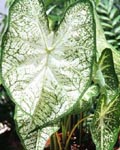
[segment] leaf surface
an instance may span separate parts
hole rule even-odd
[[[74,112],[78,113],[79,112],[83,112],[89,110],[92,105],[93,105],[96,100],[96,99],[99,95],[100,93],[100,89],[98,85],[93,85],[89,87],[85,92],[83,96],[76,104],[74,108]]]
[[[10,9],[9,20],[9,27],[7,33],[4,37],[2,56],[2,81],[12,99],[17,105],[15,118],[18,124],[18,130],[22,136],[25,142],[24,132],[25,136],[29,136],[31,130],[36,131],[39,127],[40,131],[45,127],[72,111],[75,104],[81,98],[85,91],[89,86],[91,82],[91,77],[93,60],[95,55],[95,35],[94,28],[95,26],[93,17],[92,6],[90,2],[86,0],[86,1],[77,2],[77,3],[68,9],[57,31],[50,32],[48,26],[48,22],[44,10],[42,2],[37,0],[32,1],[30,0],[16,0],[13,4]],[[33,148],[26,148],[30,150]],[[36,134],[36,140],[38,139]]]
[[[104,76],[99,78],[100,82],[103,80],[104,83],[102,83],[100,83],[104,85],[104,84],[106,85],[108,89],[112,91],[113,90],[117,90],[118,88],[118,84],[119,84],[117,75],[114,68],[114,65],[112,52],[110,48],[107,48],[103,50],[100,58],[98,64],[99,62],[99,66],[98,73],[101,74],[102,72],[102,76]],[[105,79],[101,79],[102,78],[103,78]],[[101,70],[101,73],[100,72]]]
[[[99,84],[101,88],[100,91],[101,91],[101,95],[98,99],[98,102],[93,119],[91,125],[91,131],[94,142],[96,145],[96,150],[105,150],[107,149],[112,150],[118,135],[120,119],[119,121],[119,114],[120,106],[119,108],[120,99],[118,89],[119,84],[118,80],[114,67],[112,52],[110,48],[105,48],[102,53],[98,63],[99,67],[97,73],[97,77],[99,80]]]
[[[53,126],[48,126],[44,128],[40,129],[36,129],[36,130],[30,133],[29,132],[31,124],[31,118],[23,111],[22,111],[20,107],[16,107],[16,113],[17,111],[15,118],[17,122],[19,134],[21,139],[24,142],[22,143],[24,147],[28,150],[43,150],[46,144],[46,142],[52,134],[58,130],[59,129],[58,124],[52,125]],[[22,120],[21,118],[22,115]]]
[[[13,5],[10,10],[10,18],[9,29],[5,37],[5,41],[3,45],[4,48],[2,60],[2,75],[4,82],[4,84],[9,91],[16,104],[18,104],[28,115],[32,116],[35,122],[40,125],[52,119],[61,114],[69,109],[78,99],[85,89],[90,80],[91,73],[92,61],[93,56],[95,47],[94,40],[94,33],[93,29],[94,25],[93,18],[91,10],[91,6],[89,2],[83,3],[85,2],[78,3],[74,6],[69,9],[66,14],[57,32],[53,33],[54,32],[49,33],[49,30],[47,26],[47,22],[44,13],[42,4],[36,0],[34,1],[23,0],[21,1],[16,1]]]
[[[120,98],[119,96],[115,96],[107,105],[106,102],[106,96],[101,96],[101,97],[94,116],[91,125],[91,131],[94,142],[96,146],[96,150],[105,150],[107,149],[112,150],[116,140],[117,140],[119,129],[120,120],[119,119],[119,113],[120,107],[119,102],[120,104]]]

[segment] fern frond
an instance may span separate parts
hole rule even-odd
[[[104,31],[106,38],[110,44],[111,44],[118,50],[120,50],[120,25],[119,27],[120,23],[120,15],[118,7],[116,7],[116,4],[114,0],[107,0],[105,1],[101,0],[97,8],[97,11],[99,15],[99,17],[101,21],[102,26],[105,32]]]

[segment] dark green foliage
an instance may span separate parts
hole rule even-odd
[[[55,30],[60,22],[61,22],[62,19],[66,10],[71,4],[76,3],[74,2],[78,0],[53,0],[55,1],[51,0],[45,0],[43,1],[45,6],[46,11],[49,21],[49,25],[52,31],[53,28]]]
[[[113,45],[117,50],[120,50],[120,2],[118,1],[119,2],[112,0],[101,0],[101,1],[98,6],[97,11],[99,15],[101,22],[102,26],[104,30],[105,35],[109,43]]]

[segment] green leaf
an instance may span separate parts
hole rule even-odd
[[[120,35],[118,35],[116,39],[119,40],[120,39]]]
[[[115,69],[116,72],[118,77],[119,83],[120,84],[120,58],[119,60],[120,56],[120,52],[115,50],[113,52],[113,56]],[[120,85],[119,85],[119,86],[120,86]]]
[[[99,4],[100,0],[94,0],[97,6]]]
[[[101,25],[101,23],[99,19],[95,10],[95,7],[94,9],[94,13],[96,25],[96,40],[97,44],[98,58],[101,56],[102,51],[106,48],[110,48],[112,50],[114,63],[115,69],[116,72],[119,80],[119,84],[120,82],[120,68],[119,70],[120,66],[120,58],[119,60],[120,56],[120,52],[116,50],[113,46],[108,43],[105,37],[103,29]],[[119,35],[116,39],[118,40],[119,39]],[[102,3],[100,4],[104,6],[102,7],[105,7]],[[118,43],[119,45],[119,42]]]
[[[108,13],[105,8],[102,8],[102,9],[98,7],[97,8],[96,7],[97,11],[105,15],[108,15]]]
[[[118,25],[118,23],[120,20],[120,15],[119,15],[115,17],[114,18],[112,23],[114,27],[117,23]]]
[[[105,10],[106,12],[107,7],[103,2],[102,4],[100,0],[100,4],[99,4],[101,8],[102,6],[103,10]],[[96,9],[101,9],[99,7]]]
[[[109,31],[105,31],[105,33],[104,31],[105,35],[112,36],[114,36],[114,33]],[[114,40],[114,39],[113,38],[113,40]]]
[[[114,18],[117,12],[117,8],[114,7],[111,11],[110,14],[110,19]]]
[[[107,0],[105,1],[101,1],[97,8],[97,11],[99,15],[101,23],[105,33],[106,38],[108,42],[109,43],[113,45],[115,49],[116,48],[118,51],[120,47],[119,44],[120,43],[117,39],[118,34],[119,36],[119,25],[120,19],[119,10],[116,5],[113,4],[115,4],[114,1],[115,0]],[[113,43],[112,41],[113,39]]]
[[[107,0],[106,3],[107,1],[106,5],[108,9],[108,12],[111,13],[113,6],[114,0]]]
[[[94,7],[94,13],[96,25],[96,42],[98,54],[98,59],[99,57],[100,56],[102,51],[106,48],[110,47],[110,46],[106,40],[103,29],[101,25],[101,23],[95,9]]]
[[[101,22],[102,26],[108,28],[112,29],[112,25],[105,22]]]
[[[3,43],[2,60],[2,82],[8,92],[10,97],[14,101],[17,106],[16,111],[16,119],[18,126],[18,130],[21,134],[22,138],[25,142],[25,138],[22,134],[25,133],[25,137],[28,136],[28,140],[30,136],[31,131],[35,131],[40,132],[37,129],[41,131],[43,127],[49,126],[55,121],[72,111],[74,106],[78,100],[82,97],[87,88],[90,86],[93,61],[95,53],[95,37],[94,28],[95,28],[91,3],[87,0],[78,2],[67,10],[66,14],[57,31],[50,32],[42,3],[41,1],[33,0],[35,1],[25,0],[16,0],[10,9],[9,20],[9,27],[7,33],[4,37]],[[30,150],[33,148],[25,148]]]
[[[100,59],[99,60],[99,69],[100,69],[102,74],[105,81],[103,82],[106,82],[102,84],[104,85],[105,84],[107,86],[109,90],[117,90],[118,88],[118,80],[117,75],[115,71],[114,66],[113,58],[111,49],[107,48],[102,52]],[[100,80],[101,82],[101,79]]]
[[[111,20],[106,16],[101,16],[101,18],[100,16],[101,20],[108,22]]]
[[[115,45],[117,41],[114,39],[112,39],[107,41],[111,44],[115,43]],[[118,45],[113,46],[116,47]]]
[[[118,27],[120,26],[116,27],[114,31],[116,31],[114,32],[119,34],[120,32],[120,27]]]
[[[14,0],[6,0],[6,5],[9,9],[11,6],[15,1],[16,0]]]
[[[100,91],[98,90],[100,90],[98,86],[99,85],[93,85],[89,87],[86,91],[81,99],[76,103],[76,107],[73,108],[75,109],[74,112],[81,112],[86,111],[93,105],[94,101],[95,100],[97,100],[95,98],[99,95]]]
[[[119,96],[115,96],[111,102],[107,104],[106,101],[108,101],[106,97],[106,96],[102,95],[100,99],[95,114],[93,118],[93,120],[91,124],[91,131],[94,142],[96,146],[96,150],[112,150],[118,135],[119,129],[120,119],[119,121],[120,112],[119,114],[120,107],[119,102],[120,104],[120,98]]]

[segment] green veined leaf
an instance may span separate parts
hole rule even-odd
[[[120,104],[120,97],[116,96],[113,99],[110,103],[106,104],[107,99],[106,96],[103,95],[100,99],[94,116],[91,125],[91,131],[94,142],[96,145],[96,150],[113,150],[113,147],[117,138],[119,130],[119,126],[120,122],[119,118],[120,112],[119,114],[120,107],[119,102]]]
[[[99,69],[101,70],[103,77],[105,81],[104,81],[105,83],[103,84],[106,84],[109,88],[109,90],[117,90],[118,88],[118,81],[117,74],[115,72],[113,58],[111,49],[107,48],[102,52],[100,59],[99,60]]]
[[[23,117],[22,112],[24,112],[28,118],[28,122],[26,126],[29,132],[34,129],[44,127],[68,113],[72,111],[73,107],[76,103],[82,96],[87,88],[89,87],[91,79],[91,73],[95,47],[95,38],[94,27],[95,29],[93,18],[92,6],[90,2],[86,0],[86,1],[77,2],[77,3],[68,9],[62,22],[59,27],[57,32],[50,32],[49,30],[41,1],[33,0],[35,1],[27,0],[16,0],[10,9],[9,22],[9,26],[8,31],[4,38],[3,42],[2,63],[2,81],[7,90],[9,94],[19,108],[20,106],[21,116],[21,121],[17,120],[17,116],[18,110],[16,108],[16,119],[18,123],[18,126],[24,127],[24,121]]]
[[[25,113],[25,112],[20,109],[20,107],[16,107],[16,112],[17,112],[15,117],[17,121],[18,125],[18,129],[21,140],[22,138],[23,143],[22,143],[24,147],[28,150],[43,150],[45,146],[46,142],[51,135],[59,129],[58,125],[57,124],[50,126],[40,129],[38,129],[33,132],[29,133],[30,123],[31,125],[31,120],[30,116]]]
[[[120,84],[120,58],[119,60],[120,56],[120,52],[115,50],[113,52],[113,56],[114,62],[115,70],[117,74],[119,82]],[[120,86],[120,85],[119,84],[119,86]]]

